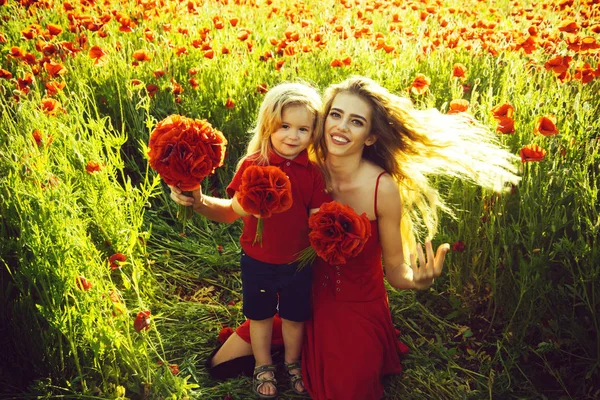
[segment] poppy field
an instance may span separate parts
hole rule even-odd
[[[432,242],[452,244],[442,277],[426,292],[388,290],[393,321],[408,349],[401,375],[386,378],[386,399],[599,399],[600,387],[600,0],[479,1],[475,0],[186,0],[0,0],[0,398],[168,399],[250,399],[252,382],[245,377],[219,383],[209,378],[202,361],[243,321],[239,267],[241,220],[231,225],[213,223],[197,215],[184,224],[165,184],[148,164],[149,133],[170,114],[206,120],[222,132],[228,141],[224,164],[201,183],[205,193],[222,197],[246,145],[263,93],[278,83],[300,79],[322,90],[352,75],[367,75],[392,91],[411,98],[418,108],[435,107],[446,113],[468,112],[498,134],[498,140],[519,156],[521,183],[496,194],[450,178],[433,178],[455,213],[441,215],[441,229]]]

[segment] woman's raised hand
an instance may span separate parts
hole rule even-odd
[[[199,203],[202,197],[201,187],[196,190],[192,191],[192,197],[184,194],[181,189],[175,186],[168,185],[171,191],[170,198],[176,203],[183,206],[192,206],[196,203]]]
[[[445,243],[439,246],[434,256],[432,244],[430,240],[425,240],[425,253],[420,245],[417,246],[418,257],[414,254],[410,254],[410,266],[413,272],[414,289],[426,289],[431,285],[436,277],[440,276],[443,268],[444,259],[446,254],[450,248],[449,244]]]

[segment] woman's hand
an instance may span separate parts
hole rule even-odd
[[[176,203],[182,206],[193,206],[201,202],[202,196],[201,187],[196,190],[192,191],[192,197],[185,195],[181,190],[181,189],[175,186],[168,185],[171,191],[170,198]]]
[[[446,254],[450,248],[450,244],[446,243],[439,246],[434,257],[432,245],[430,240],[426,240],[425,245],[425,255],[421,246],[417,246],[418,260],[414,253],[410,255],[411,268],[413,273],[413,278],[414,288],[420,290],[428,288],[433,282],[436,277],[440,276],[443,268],[444,259]]]

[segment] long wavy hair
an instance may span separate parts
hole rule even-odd
[[[246,157],[258,153],[256,161],[257,165],[268,165],[269,153],[272,149],[270,137],[282,124],[282,116],[285,109],[289,107],[298,106],[303,106],[314,116],[313,135],[320,119],[320,112],[322,105],[320,93],[314,88],[304,83],[292,82],[280,84],[270,89],[265,96],[261,104],[258,114],[256,124],[252,131],[252,136],[247,147],[246,154],[238,163],[237,169]],[[312,140],[308,152],[312,151]]]
[[[454,215],[430,180],[432,176],[449,176],[471,181],[477,185],[497,191],[505,191],[509,184],[517,184],[520,179],[516,174],[518,157],[504,148],[498,140],[497,135],[466,113],[448,115],[440,113],[437,109],[417,110],[410,99],[395,95],[371,79],[355,75],[338,84],[330,85],[325,92],[323,114],[316,131],[313,157],[323,171],[329,187],[330,177],[326,167],[327,153],[324,124],[336,95],[343,92],[358,96],[368,102],[372,108],[371,131],[377,138],[376,143],[363,149],[363,158],[383,168],[397,182],[402,201],[403,213],[401,221],[401,230],[405,258],[416,251],[416,238],[425,231],[429,238],[437,233],[439,209]]]

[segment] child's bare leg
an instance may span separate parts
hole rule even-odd
[[[255,367],[272,364],[271,351],[271,342],[273,319],[272,317],[264,320],[251,320],[250,325],[250,330],[251,346],[256,362]],[[268,382],[259,387],[259,392],[265,395],[272,395],[276,393],[276,388],[272,383]],[[272,372],[263,372],[266,374],[272,374]]]
[[[227,361],[240,357],[248,356],[253,354],[251,344],[246,342],[238,335],[234,332],[225,342],[217,352],[212,358],[210,362],[210,366],[213,367]]]
[[[301,357],[302,344],[303,340],[303,336],[304,322],[298,322],[285,319],[282,318],[282,333],[285,350],[285,362],[289,364],[299,361]],[[304,392],[305,390],[302,380],[298,380],[295,385],[298,392]],[[301,370],[297,368],[289,371],[290,374],[296,375],[301,374]]]

